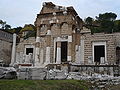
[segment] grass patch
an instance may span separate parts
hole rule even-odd
[[[88,90],[89,86],[89,83],[85,82],[86,81],[74,80],[0,80],[0,90]]]

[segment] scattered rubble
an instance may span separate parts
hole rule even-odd
[[[64,70],[53,69],[47,70],[47,68],[21,68],[17,70],[19,71],[17,71],[12,67],[0,67],[0,79],[11,79],[16,78],[16,75],[18,79],[31,80],[59,80],[68,79],[81,80],[85,80],[91,83],[92,85],[90,90],[92,90],[96,88],[98,89],[102,89],[104,90],[106,87],[107,89],[108,90],[109,87],[113,85],[120,85],[120,76],[116,77],[105,74],[101,74],[95,73],[90,74],[90,75],[84,72],[67,72]]]
[[[97,89],[100,90],[98,89],[102,90],[100,89],[107,90],[111,90],[107,88],[111,88],[109,87],[115,85],[120,85],[120,76],[118,77],[116,77],[105,74],[102,75],[97,73],[92,74],[91,76],[85,73],[75,72],[70,72],[67,79],[83,80],[85,80],[91,83],[92,83],[91,89],[90,90],[96,89],[95,90]]]
[[[13,79],[17,78],[17,73],[15,69],[16,68],[10,67],[0,67],[0,79]]]

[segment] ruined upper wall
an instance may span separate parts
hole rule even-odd
[[[77,14],[73,7],[72,6],[68,7],[60,6],[56,5],[51,2],[44,2],[43,5],[43,7],[41,11],[40,10],[40,14],[52,13],[57,12],[69,11],[73,12],[72,11]]]
[[[61,19],[61,17],[60,18],[60,20],[65,20],[64,18],[66,14],[67,18],[68,17],[72,16],[73,21],[76,20],[80,21],[81,23],[82,21],[82,20],[78,15],[76,11],[75,11],[73,7],[69,7],[59,6],[56,5],[51,2],[46,2],[42,4],[44,5],[43,6],[42,9],[38,15],[37,13],[37,17],[35,23],[36,26],[40,26],[40,24],[44,24],[47,22],[45,21],[50,21],[52,19],[57,19],[52,17],[56,16],[57,17],[58,16],[62,16],[63,19]],[[66,21],[61,21],[64,22]],[[48,22],[47,24],[49,24]],[[69,15],[71,16],[68,16]],[[78,23],[79,25],[79,22]]]
[[[37,26],[37,36],[41,35],[45,35],[47,32],[47,30],[51,30],[52,31],[52,35],[56,35],[55,36],[59,34],[60,36],[60,34],[64,34],[68,35],[72,34],[73,30],[80,30],[82,28],[83,22],[81,18],[80,18],[76,12],[73,7],[69,7],[59,6],[56,5],[51,2],[47,2],[43,4],[43,7],[39,14],[38,13],[35,23],[36,28]],[[61,33],[59,33],[60,31]],[[66,28],[68,29],[65,29]]]

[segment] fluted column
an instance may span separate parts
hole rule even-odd
[[[40,37],[36,37],[36,42],[35,55],[35,65],[37,68],[40,64],[39,56],[40,54],[40,50],[39,46],[40,42],[39,44],[40,40]]]
[[[81,36],[80,46],[81,44],[80,49],[80,63],[83,64],[84,64],[84,36]]]
[[[67,61],[71,61],[72,58],[71,57],[72,43],[72,36],[68,36],[68,52]]]
[[[52,31],[48,30],[46,38],[46,45],[47,43],[46,50],[46,59],[45,64],[49,64],[50,62],[50,52],[51,46],[50,48],[51,44],[51,32]]]
[[[57,54],[56,63],[59,64],[61,63],[61,41],[59,36],[57,39]]]

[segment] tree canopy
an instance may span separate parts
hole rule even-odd
[[[102,21],[106,20],[107,21],[114,21],[116,19],[117,15],[116,14],[111,12],[110,13],[106,12],[108,13],[99,14],[99,16],[96,16],[96,18],[98,21]]]
[[[97,15],[95,19],[91,18],[92,17],[87,17],[84,22],[85,22],[86,27],[90,29],[91,29],[92,34],[93,33],[97,33],[102,32],[107,33],[120,32],[120,20],[116,20],[117,16],[116,14],[111,12],[110,13],[106,12],[108,13],[99,14],[98,17]]]
[[[10,25],[5,22],[7,21],[0,20],[0,29],[2,29],[6,30],[11,29],[11,26]]]
[[[27,33],[23,36],[21,36],[25,39],[27,39],[29,37],[35,37],[36,35],[36,27],[34,25],[30,24],[26,24],[21,30],[20,33],[26,32]]]

